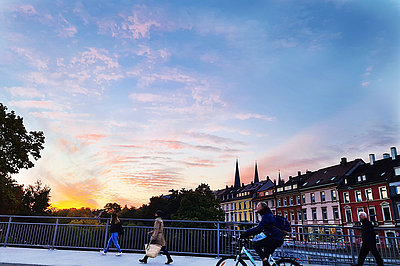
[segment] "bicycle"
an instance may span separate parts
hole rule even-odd
[[[246,261],[245,263],[244,258],[247,257],[250,261],[253,266],[257,266],[257,265],[253,257],[247,249],[246,250],[245,243],[249,241],[244,239],[239,239],[239,241],[235,242],[235,248],[237,253],[236,255],[227,256],[222,258],[217,262],[216,266],[239,266],[237,265],[247,266]],[[272,266],[282,266],[286,265],[297,266],[302,266],[295,259],[284,257],[282,257],[277,260],[275,260],[271,254],[268,259],[269,264]],[[237,252],[239,250],[240,248],[240,252]],[[242,246],[241,250],[240,246]],[[239,245],[236,244],[239,243]]]

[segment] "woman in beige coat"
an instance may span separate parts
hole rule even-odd
[[[158,210],[155,214],[156,219],[155,220],[154,225],[154,229],[147,234],[151,234],[150,243],[151,244],[157,244],[162,246],[161,251],[163,251],[163,254],[167,256],[167,262],[164,264],[171,264],[173,261],[166,247],[166,241],[164,237],[164,233],[163,232],[164,226],[162,218],[165,214],[160,210]],[[139,260],[141,262],[146,264],[147,262],[148,256],[144,255],[146,256],[144,258]]]

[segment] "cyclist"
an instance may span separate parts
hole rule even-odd
[[[262,216],[260,223],[255,227],[248,230],[241,234],[240,238],[246,238],[249,236],[258,234],[262,232],[265,234],[266,238],[262,239],[258,241],[253,241],[253,246],[255,250],[262,260],[263,262],[263,266],[271,266],[268,262],[268,258],[274,252],[276,248],[280,247],[283,243],[283,235],[280,229],[276,228],[276,222],[272,212],[265,202],[259,202],[256,207],[257,211],[256,212]]]

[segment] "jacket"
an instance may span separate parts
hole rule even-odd
[[[117,222],[119,223],[111,223],[110,226],[111,224],[110,229],[110,233],[112,233],[119,232],[117,233],[121,234],[121,232],[123,229],[122,230],[122,226],[121,222]]]
[[[277,228],[275,219],[272,213],[265,213],[257,226],[249,229],[243,233],[242,233],[241,237],[246,237],[251,235],[255,235],[260,233],[263,232],[265,233],[267,237],[278,241],[283,241],[283,235],[280,229]]]
[[[376,245],[376,233],[373,225],[369,220],[365,219],[361,221],[361,232],[363,245]]]
[[[162,246],[166,246],[166,241],[164,237],[164,233],[163,232],[164,226],[162,218],[158,217],[157,219],[156,217],[154,224],[154,228],[150,233],[152,234],[150,239],[150,243],[154,244],[158,244]]]

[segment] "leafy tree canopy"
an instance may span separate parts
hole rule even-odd
[[[23,123],[23,118],[16,115],[14,111],[8,112],[7,107],[0,103],[0,174],[4,176],[8,174],[14,174],[18,173],[20,169],[25,168],[25,169],[32,168],[34,165],[32,159],[37,160],[41,157],[40,153],[44,146],[43,146],[45,138],[43,132],[39,131],[33,131],[27,132],[27,131]]]

